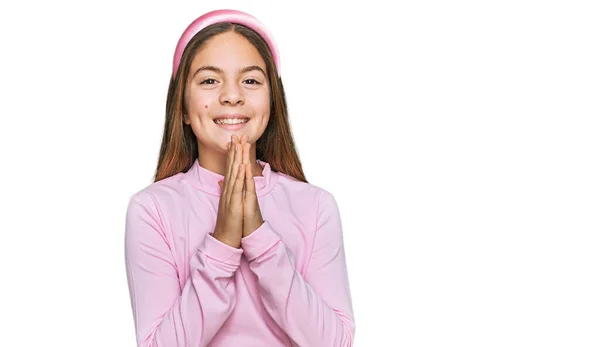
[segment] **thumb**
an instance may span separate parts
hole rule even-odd
[[[222,189],[223,181],[218,181],[218,184],[221,189]]]

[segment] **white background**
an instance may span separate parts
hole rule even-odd
[[[208,10],[231,7],[252,13],[270,28],[278,42],[293,131],[308,181],[334,193],[341,211],[357,331],[354,346],[600,346],[600,123],[600,13],[591,1],[417,1],[396,3],[373,0],[354,4],[319,2],[180,1],[151,5],[146,2],[34,2],[0,5],[0,75],[1,227],[0,346],[135,346],[135,337],[124,264],[124,219],[129,196],[151,183],[159,152],[173,52],[180,34],[192,20]]]

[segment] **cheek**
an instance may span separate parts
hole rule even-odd
[[[255,100],[255,105],[257,113],[263,116],[264,117],[268,116],[270,111],[270,100],[269,95],[268,93],[264,93],[263,95],[258,96]]]
[[[200,110],[204,111],[208,109],[211,104],[213,104],[213,96],[206,91],[201,90],[197,88],[192,88],[189,95],[189,104],[191,108],[197,111]]]
[[[265,105],[263,109],[263,115],[265,127],[268,122],[270,117],[271,110],[270,107],[270,100],[267,100]]]

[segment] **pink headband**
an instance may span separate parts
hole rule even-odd
[[[257,19],[249,14],[238,10],[223,9],[209,12],[199,17],[188,26],[180,38],[175,51],[173,63],[173,78],[175,78],[180,63],[181,57],[185,48],[194,35],[206,27],[213,24],[223,22],[231,22],[244,25],[257,32],[267,43],[271,51],[277,70],[279,76],[281,76],[279,55],[275,41],[267,28]]]

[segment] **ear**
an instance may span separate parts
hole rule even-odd
[[[188,118],[187,114],[184,113],[183,116],[183,120],[184,124],[190,125],[188,124],[190,124],[189,117]]]

